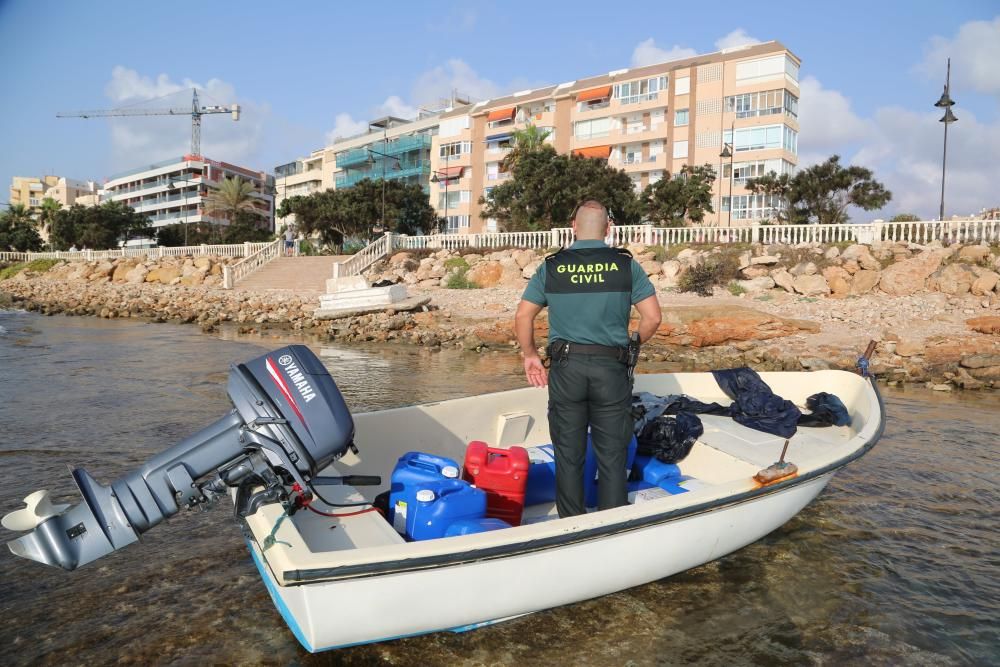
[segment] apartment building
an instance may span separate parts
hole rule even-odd
[[[123,202],[150,218],[154,228],[171,224],[207,222],[215,224],[228,224],[227,220],[217,213],[211,213],[205,209],[205,199],[211,189],[217,188],[224,178],[238,177],[253,184],[254,209],[268,229],[273,229],[274,178],[267,173],[194,155],[183,156],[141,167],[113,177],[105,185],[109,200]]]
[[[41,177],[13,177],[9,190],[9,203],[23,205],[34,213],[40,211],[42,203],[47,197],[56,201],[64,208],[71,206],[97,194],[100,188],[92,181],[84,181],[51,175]]]
[[[557,151],[605,161],[629,174],[637,191],[688,165],[712,165],[718,175],[714,188],[714,211],[704,222],[710,225],[740,225],[771,218],[782,204],[774,198],[749,194],[744,187],[746,179],[769,172],[793,173],[797,164],[799,73],[800,59],[777,41],[770,42],[637,68],[624,69],[481,102],[443,113],[431,144],[431,172],[439,177],[430,186],[431,202],[451,233],[499,232],[495,220],[481,220],[479,198],[510,177],[499,168],[511,145],[514,131],[531,124],[551,132],[547,139]],[[728,145],[732,157],[719,157]]]
[[[408,120],[390,116],[370,121],[365,132],[347,138],[338,138],[329,146],[312,152],[309,156],[275,167],[276,206],[280,207],[284,199],[298,195],[307,195],[321,190],[347,188],[366,178],[372,179],[399,180],[420,185],[429,193],[431,173],[430,153],[432,136],[437,133],[440,111],[421,111],[417,119]],[[279,221],[281,225],[294,223],[294,215]]]

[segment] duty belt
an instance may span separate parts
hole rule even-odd
[[[549,344],[547,351],[549,359],[563,361],[568,358],[571,353],[587,354],[612,357],[622,363],[628,364],[629,360],[628,348],[589,344],[582,344],[556,339]]]

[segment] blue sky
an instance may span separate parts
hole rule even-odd
[[[172,92],[157,105],[189,105],[191,84],[205,90],[204,102],[241,103],[245,112],[239,124],[219,115],[203,119],[203,152],[210,157],[268,170],[324,145],[330,137],[357,129],[365,120],[386,112],[405,113],[454,89],[481,98],[572,79],[746,40],[780,40],[803,59],[800,158],[805,165],[834,153],[873,169],[897,196],[883,214],[904,210],[928,216],[936,214],[940,183],[941,126],[932,104],[942,91],[946,56],[953,57],[953,90],[959,122],[949,129],[948,212],[965,213],[1000,204],[994,161],[1000,153],[1000,4],[988,0],[940,3],[888,2],[715,2],[705,15],[705,3],[424,3],[202,3],[198,4],[38,2],[0,0],[0,132],[0,183],[9,183],[11,176],[50,173],[99,181],[125,169],[187,152],[190,124],[179,118],[107,120],[55,119],[56,111],[116,107]],[[872,217],[858,210],[856,220]]]

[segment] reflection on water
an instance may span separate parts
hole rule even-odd
[[[778,531],[731,556],[659,582],[460,635],[444,633],[310,656],[302,651],[272,606],[226,507],[179,515],[145,535],[141,542],[70,574],[0,554],[0,639],[4,664],[168,663],[468,665],[571,664],[577,665],[670,664],[996,664],[1000,615],[1000,545],[996,515],[1000,507],[999,396],[946,396],[911,390],[887,395],[891,418],[884,439],[872,453],[837,476],[818,500]],[[82,465],[105,484],[221,415],[229,406],[224,387],[229,363],[247,359],[290,340],[270,337],[224,339],[205,337],[191,327],[0,313],[0,425],[0,512],[11,511],[30,491],[48,487],[56,501],[76,502],[67,466]],[[315,344],[353,410],[367,410],[519,387],[523,380],[515,355],[433,352],[411,347],[348,348]],[[350,603],[329,611],[332,622],[351,623]]]

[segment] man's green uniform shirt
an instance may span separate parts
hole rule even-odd
[[[571,244],[569,251],[583,251],[576,253],[563,251],[549,258],[540,266],[526,287],[522,299],[549,309],[549,342],[559,339],[575,343],[622,347],[628,345],[628,323],[631,306],[655,294],[655,290],[641,266],[631,257],[608,248],[602,240],[582,240]]]

